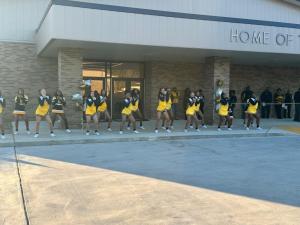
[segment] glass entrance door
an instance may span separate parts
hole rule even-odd
[[[112,114],[114,119],[120,119],[121,117],[121,113],[122,105],[126,90],[130,90],[136,89],[140,90],[141,95],[140,97],[142,105],[143,105],[143,85],[142,80],[138,79],[114,78],[112,84],[113,82],[112,95],[112,105],[114,106],[112,109]]]

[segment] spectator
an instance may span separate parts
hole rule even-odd
[[[286,118],[291,118],[291,110],[293,101],[293,97],[290,91],[289,89],[285,95],[285,99],[284,103],[285,105],[283,109],[283,117]]]
[[[252,92],[250,86],[247,86],[241,94],[241,98],[242,106],[241,104],[242,112],[242,118],[244,121],[244,125],[246,125],[246,117],[245,113],[247,106],[247,102],[251,97],[253,93],[253,90]]]
[[[282,119],[282,108],[284,100],[284,97],[282,93],[282,91],[279,87],[276,92],[274,96],[274,100],[275,106],[274,104],[276,115],[276,116],[278,119]]]
[[[300,122],[300,87],[297,92],[296,91],[294,95],[295,111],[295,115],[294,120]]]
[[[271,105],[273,97],[271,92],[268,86],[262,93],[260,97],[261,105],[261,117],[264,118],[268,118],[270,117]]]

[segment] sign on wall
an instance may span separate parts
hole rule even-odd
[[[283,33],[277,32],[279,33],[273,33],[265,31],[261,31],[251,30],[253,31],[236,29],[235,28],[230,30],[230,42],[233,43],[245,44],[250,45],[250,44],[255,45],[273,45],[281,47],[289,47],[296,44],[300,47],[300,31],[299,34]]]

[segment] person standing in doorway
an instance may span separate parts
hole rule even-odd
[[[15,108],[13,112],[15,123],[15,130],[14,134],[17,135],[19,130],[19,121],[21,118],[24,119],[25,123],[26,129],[27,134],[30,134],[29,126],[29,122],[28,118],[26,114],[26,110],[25,109],[28,102],[28,96],[24,94],[24,89],[20,88],[18,91],[17,95],[15,97]]]
[[[261,117],[264,118],[270,118],[271,105],[273,97],[271,92],[268,86],[262,93],[260,97],[261,105]]]
[[[249,99],[250,99],[253,93],[251,90],[250,86],[247,86],[241,94],[241,99],[242,105],[241,103],[242,113],[242,117],[244,126],[246,126],[246,114],[245,112],[247,107],[247,103]]]
[[[279,87],[274,95],[274,104],[276,115],[278,119],[282,119],[282,108],[284,100],[284,95],[283,97],[282,91]]]
[[[291,116],[291,112],[293,100],[293,97],[290,91],[289,89],[285,95],[284,106],[283,113],[283,117],[285,118],[289,118],[290,120]]]
[[[174,87],[171,92],[172,108],[174,119],[175,120],[179,119],[177,117],[177,113],[179,100],[179,96],[180,96],[178,91],[176,87]]]
[[[296,91],[294,95],[295,111],[294,121],[300,122],[300,89],[299,87],[298,91]]]

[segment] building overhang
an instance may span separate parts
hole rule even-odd
[[[104,60],[129,60],[140,61],[157,60],[172,61],[176,60],[198,62],[206,57],[215,55],[231,57],[235,63],[299,65],[298,61],[300,53],[300,24],[258,20],[201,15],[124,7],[118,6],[109,6],[101,4],[76,2],[65,0],[54,0],[50,6],[36,33],[37,49],[38,56],[56,57],[60,48],[81,48],[84,58],[100,58]]]

